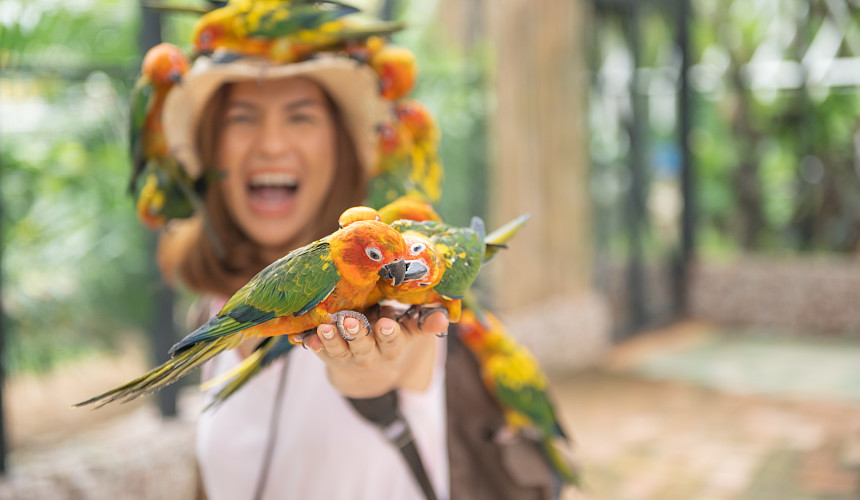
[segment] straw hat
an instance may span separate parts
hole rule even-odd
[[[372,68],[349,58],[329,53],[321,53],[314,59],[288,64],[275,64],[263,58],[239,58],[226,63],[217,63],[218,57],[217,51],[212,58],[205,56],[198,57],[190,70],[168,94],[162,114],[162,121],[169,151],[185,168],[192,177],[197,178],[203,171],[196,146],[196,133],[200,118],[207,103],[219,88],[226,83],[293,77],[305,77],[319,84],[332,99],[339,110],[355,145],[360,162],[367,173],[371,173],[378,159],[378,127],[388,113],[389,104],[380,96],[378,78]]]

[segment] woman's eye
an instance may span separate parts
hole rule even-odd
[[[254,117],[250,115],[246,114],[234,114],[230,115],[228,114],[225,121],[229,124],[249,124],[254,122]]]
[[[369,247],[365,249],[367,256],[372,260],[377,262],[382,260],[382,255],[380,251],[376,248],[374,247]]]
[[[311,123],[315,120],[314,116],[309,114],[303,113],[298,113],[290,116],[288,120],[292,123]]]
[[[426,247],[424,244],[419,243],[414,245],[410,248],[410,253],[413,255],[417,255],[424,251]]]

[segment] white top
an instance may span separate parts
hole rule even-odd
[[[274,448],[263,499],[337,500],[424,499],[423,494],[401,453],[384,438],[377,427],[363,419],[329,383],[323,361],[308,349],[296,348],[288,354],[287,378]],[[265,369],[221,405],[202,414],[198,422],[197,453],[204,485],[209,500],[253,500],[270,431],[273,406],[284,363],[279,360]],[[446,432],[445,377],[445,340],[439,340],[433,374],[428,390],[421,392],[399,390],[400,408],[412,430],[427,473],[440,500],[449,498],[449,477]],[[213,376],[239,363],[238,353],[229,350],[210,361],[207,372]]]

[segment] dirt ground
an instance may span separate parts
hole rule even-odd
[[[687,324],[638,337],[617,347],[601,365],[590,370],[551,376],[552,391],[567,427],[576,438],[585,484],[584,498],[596,500],[844,500],[860,498],[860,400],[852,389],[860,387],[860,342],[848,342],[826,352],[809,345],[780,347],[777,342],[750,343],[724,343],[725,335],[712,327]],[[128,491],[141,491],[135,498],[194,498],[193,419],[200,406],[196,390],[189,388],[183,392],[180,419],[161,421],[150,402],[95,411],[68,410],[68,404],[139,373],[146,365],[145,355],[131,355],[121,360],[103,359],[49,380],[11,381],[7,386],[8,422],[13,448],[9,458],[10,473],[0,483],[0,498],[129,498]],[[784,382],[782,388],[772,383],[755,385],[770,378]],[[713,383],[706,377],[722,377],[732,384]],[[847,390],[830,391],[835,383]],[[792,393],[791,384],[805,391]]]

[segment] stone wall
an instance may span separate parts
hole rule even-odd
[[[860,262],[856,258],[831,256],[823,257],[787,258],[747,256],[723,263],[698,261],[691,269],[690,296],[690,310],[693,317],[722,324],[786,329],[800,333],[860,335]]]

